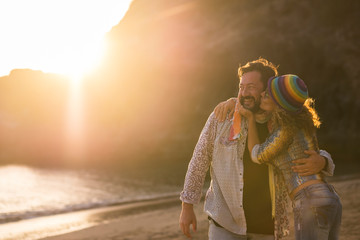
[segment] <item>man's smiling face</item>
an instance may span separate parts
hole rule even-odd
[[[261,94],[264,90],[264,86],[261,80],[261,73],[260,73],[256,71],[252,71],[243,74],[240,79],[239,92],[240,103],[244,106],[244,108],[248,109],[255,113],[259,110],[260,103],[261,99]]]

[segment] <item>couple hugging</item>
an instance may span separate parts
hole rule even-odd
[[[211,179],[210,186],[205,196],[204,210],[209,219],[209,228],[208,235],[210,240],[255,239],[280,239],[289,235],[289,224],[287,207],[292,203],[294,218],[294,234],[297,240],[304,239],[339,239],[342,208],[339,197],[332,186],[325,181],[324,176],[332,176],[335,167],[330,154],[318,148],[316,129],[321,125],[316,112],[312,106],[313,100],[309,98],[306,84],[298,76],[290,74],[278,76],[277,68],[267,60],[261,58],[239,67],[238,72],[240,80],[238,97],[219,104],[208,119],[200,135],[186,173],[184,188],[180,195],[182,206],[179,223],[184,234],[191,239],[190,224],[195,232],[197,223],[193,205],[200,202],[206,173],[210,169]]]

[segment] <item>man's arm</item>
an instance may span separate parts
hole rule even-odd
[[[216,129],[216,121],[214,114],[211,114],[200,135],[199,139],[197,143],[192,157],[190,161],[186,175],[184,184],[184,188],[180,195],[180,199],[182,200],[182,209],[179,220],[179,224],[181,229],[185,236],[191,238],[190,229],[190,225],[193,224],[193,230],[196,231],[196,224],[197,226],[196,216],[193,209],[193,204],[196,204],[200,202],[201,196],[206,174],[209,168],[212,157],[213,148],[214,144]]]
[[[330,154],[324,150],[320,150],[320,154],[315,151],[311,150],[307,150],[303,152],[309,155],[309,157],[307,158],[298,159],[293,161],[293,163],[297,164],[296,166],[292,167],[293,171],[299,173],[300,176],[306,176],[314,174],[321,173],[320,172],[327,176],[333,176],[335,166],[332,159]]]

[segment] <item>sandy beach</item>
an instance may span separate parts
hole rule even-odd
[[[178,219],[181,208],[181,204],[177,197],[175,196],[162,199],[123,205],[68,214],[68,219],[81,218],[87,218],[88,225],[84,224],[75,228],[76,224],[61,225],[57,224],[59,229],[53,229],[45,228],[42,230],[38,228],[38,235],[33,232],[28,234],[29,239],[34,239],[32,236],[38,236],[36,239],[49,240],[151,240],[155,240],[175,239],[173,240],[187,239],[181,232],[178,225]],[[341,197],[343,206],[343,217],[341,233],[341,239],[348,240],[359,240],[360,232],[360,177],[354,177],[338,178],[333,184]],[[204,205],[200,204],[194,207],[197,214],[198,226],[197,232],[193,234],[193,239],[207,239],[208,220],[202,210]],[[30,220],[28,221],[39,221],[46,225],[55,221],[48,217],[47,218]],[[55,216],[54,218],[67,219],[62,216]],[[287,239],[293,239],[292,235]],[[28,238],[23,235],[23,239]],[[27,224],[33,226],[35,224]],[[80,228],[84,229],[76,230]]]
[[[121,240],[164,239],[175,239],[173,240],[187,239],[181,232],[178,224],[178,220],[181,208],[181,204],[180,200],[173,199],[171,202],[165,203],[162,207],[148,208],[149,209],[141,208],[136,210],[136,213],[126,214],[108,223],[95,226],[89,228],[74,232],[53,237],[44,238],[43,240],[78,240],[82,239],[93,240]],[[206,239],[208,223],[206,215],[202,212],[202,203],[194,207],[198,220],[198,227],[197,232],[193,234],[193,239]]]

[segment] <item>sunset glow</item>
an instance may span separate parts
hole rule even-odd
[[[8,75],[11,70],[17,68],[28,68],[41,71],[71,75],[80,75],[92,70],[101,59],[103,51],[103,39],[106,32],[107,32],[122,19],[129,7],[131,0],[94,0],[90,1],[82,0],[30,0],[6,0],[0,2],[0,32],[1,36],[0,53],[0,76]]]
[[[46,73],[52,73],[64,75],[70,80],[69,91],[66,100],[64,125],[65,146],[64,153],[67,160],[72,161],[83,157],[84,145],[84,125],[83,82],[84,76],[96,70],[96,66],[103,60],[104,42],[106,33],[110,31],[112,27],[118,24],[128,10],[131,0],[75,0],[6,0],[0,2],[1,13],[0,18],[0,77],[8,75],[14,69],[24,69],[39,70]],[[44,86],[47,82],[42,82],[42,86],[36,86],[35,82],[41,80],[37,75],[31,88],[43,89],[37,93],[37,97],[45,97],[47,93]],[[46,158],[50,158],[51,150],[41,151]],[[18,95],[14,102],[23,101],[24,95]],[[28,94],[34,94],[27,91],[26,83],[22,83],[22,89]],[[29,75],[18,78],[22,81],[28,81]],[[43,106],[47,103],[42,101],[38,104],[33,106]],[[58,113],[61,109],[55,110],[54,105],[50,110]],[[61,148],[58,141],[55,145],[57,150]],[[60,87],[54,95],[62,93]],[[44,139],[41,134],[37,134],[38,139]],[[57,128],[49,127],[52,131],[61,126],[56,124]],[[35,149],[33,146],[28,149]]]
[[[81,86],[82,81],[81,76],[72,76],[71,85],[68,102],[67,113],[67,120],[66,127],[67,125],[66,153],[65,151],[66,157],[69,161],[82,159],[84,147],[83,124],[84,111],[83,106],[83,92]]]

